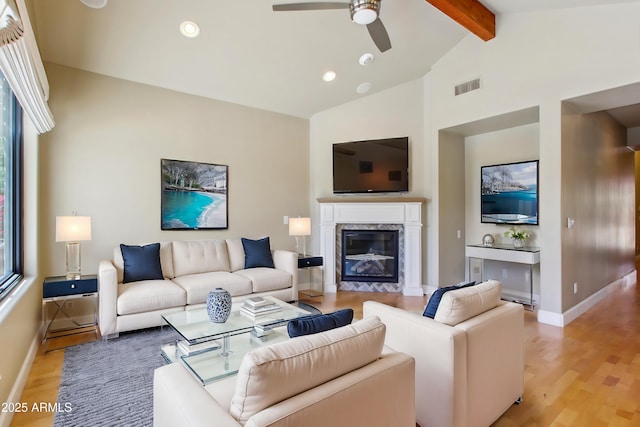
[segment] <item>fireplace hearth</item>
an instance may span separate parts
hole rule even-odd
[[[398,283],[398,262],[399,258],[398,243],[398,230],[356,230],[342,229],[341,280],[347,282],[377,282]]]

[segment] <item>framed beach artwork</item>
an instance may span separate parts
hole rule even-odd
[[[162,192],[161,197],[161,230],[228,229],[228,206],[227,202],[228,166],[187,161],[161,159]]]

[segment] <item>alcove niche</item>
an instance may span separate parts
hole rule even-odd
[[[507,243],[503,235],[509,226],[481,223],[480,212],[480,166],[540,159],[539,136],[539,106],[520,110],[442,129],[438,133],[438,215],[439,221],[438,254],[438,280],[440,286],[457,283],[466,279],[468,264],[465,256],[465,245],[480,244],[484,234],[492,234],[497,242]],[[492,278],[513,284],[528,285],[530,272],[528,266],[506,263],[484,266]],[[539,267],[534,268],[534,299],[539,301]],[[538,226],[530,226],[534,236],[528,244],[532,246],[540,246]]]

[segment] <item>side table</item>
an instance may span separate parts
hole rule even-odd
[[[43,337],[43,344],[52,339],[82,333],[93,332],[98,339],[97,320],[97,308],[98,290],[97,275],[86,275],[76,279],[68,279],[64,276],[46,277],[43,283],[42,316],[47,325]],[[82,298],[92,298],[93,302],[93,318],[92,322],[84,323],[80,323],[71,315],[65,310],[65,305],[68,301]],[[53,330],[51,328],[54,321],[58,318],[60,314],[64,315],[64,318],[71,326]],[[50,320],[47,321],[47,306],[51,303],[55,305],[55,310]],[[53,348],[44,350],[46,351],[53,350],[58,348]]]
[[[310,289],[300,290],[299,289],[299,293],[306,296],[310,298],[319,297],[323,296],[324,279],[323,256],[311,256],[299,255],[298,260],[298,269],[310,269]],[[313,272],[313,268],[319,267],[321,271],[320,290],[314,290]]]

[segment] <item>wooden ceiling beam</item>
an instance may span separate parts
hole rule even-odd
[[[495,15],[481,3],[477,0],[425,0],[455,21],[485,41],[492,40],[495,36]]]

